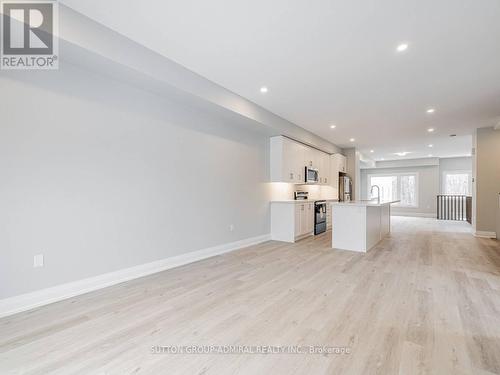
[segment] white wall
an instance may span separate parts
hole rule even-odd
[[[475,229],[478,234],[483,235],[498,236],[498,230],[500,218],[499,198],[500,190],[500,130],[495,130],[492,128],[482,128],[476,130],[475,141],[476,141],[475,164],[476,193],[475,218]]]
[[[0,72],[0,100],[2,111],[0,127],[0,250],[0,299],[204,248],[269,233],[268,137],[264,135],[194,110],[181,107],[165,99],[77,68],[64,64],[58,72]],[[40,253],[45,254],[45,268],[32,268],[33,256]],[[234,223],[235,231],[229,232],[228,225]]]

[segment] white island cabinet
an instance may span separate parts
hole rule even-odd
[[[332,248],[362,252],[367,252],[385,237],[390,231],[390,205],[399,201],[378,202],[377,200],[367,201],[332,202]]]

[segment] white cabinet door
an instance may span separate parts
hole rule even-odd
[[[295,238],[296,238],[313,233],[314,229],[314,203],[301,203],[299,204],[295,204]]]
[[[344,173],[346,173],[347,169],[347,161],[345,156],[341,155],[340,156],[340,171]]]
[[[305,181],[305,169],[306,163],[305,159],[308,157],[306,155],[308,151],[308,147],[299,143],[296,143],[296,147],[295,151],[296,153],[294,162],[296,171],[297,178],[296,182],[299,183],[304,183]]]
[[[303,204],[295,204],[295,237],[297,237],[301,235],[301,219],[303,207]]]
[[[313,203],[309,203],[307,204],[306,217],[306,226],[307,228],[306,233],[310,233],[314,231],[314,205]]]
[[[298,183],[303,183],[305,179],[304,174],[305,166],[304,161],[306,149],[306,146],[303,145],[287,138],[283,137],[283,173],[285,182]]]
[[[321,157],[322,152],[316,149],[308,147],[307,150],[308,148],[306,155],[306,165],[310,167],[316,169],[320,169]]]
[[[303,235],[307,233],[308,231],[307,211],[308,210],[307,205],[308,204],[301,204],[300,221],[300,234],[298,235]]]
[[[313,149],[309,148],[308,147],[305,151],[304,156],[304,166],[310,167],[311,168],[313,167],[314,151]]]
[[[323,153],[321,158],[322,160],[320,168],[320,183],[323,185],[327,185],[331,184],[331,178],[330,155]]]
[[[283,138],[282,151],[282,168],[283,178],[284,182],[288,182],[295,183],[298,177],[295,163],[296,157],[296,151],[295,142],[287,138]]]
[[[318,172],[319,178],[319,184],[322,185],[324,184],[324,162],[323,153],[321,153],[319,154],[318,155],[319,160],[318,164],[318,168],[319,174]]]
[[[315,168],[319,170],[321,168],[322,160],[322,156],[324,153],[318,150],[314,149],[313,158],[313,168]]]

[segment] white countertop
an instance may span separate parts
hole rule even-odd
[[[400,202],[400,200],[388,201],[382,201],[378,202],[375,198],[374,200],[364,200],[354,201],[344,202],[346,201],[340,202],[331,202],[331,205],[335,205],[350,206],[357,207],[361,206],[364,207],[369,206],[374,207],[378,207]]]
[[[317,201],[336,202],[339,200],[335,199],[315,199],[295,200],[291,199],[289,200],[274,200],[270,202],[273,203],[285,203],[296,204],[313,203]]]

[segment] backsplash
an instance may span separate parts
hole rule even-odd
[[[277,183],[270,183],[271,187],[271,200],[285,200],[294,199],[294,191],[305,191],[309,193],[309,199],[338,199],[338,190],[335,188],[330,186],[316,185],[299,185],[288,183],[275,182]]]

